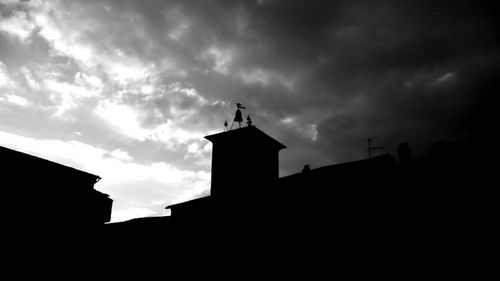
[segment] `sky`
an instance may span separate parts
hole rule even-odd
[[[415,157],[425,157],[433,143],[441,141],[466,145],[490,131],[498,87],[497,76],[500,66],[498,19],[496,10],[477,1],[325,1],[262,0],[228,1],[204,0],[196,1],[130,0],[0,0],[0,145],[31,154],[98,175],[103,179],[94,187],[114,199],[112,221],[121,221],[137,217],[167,215],[164,206],[208,195],[210,184],[211,144],[203,136],[224,131],[224,121],[232,122],[236,102],[241,102],[257,127],[287,146],[280,154],[280,176],[299,172],[306,163],[312,168],[367,158],[367,138],[378,136],[373,145],[386,147],[384,152],[394,155],[399,143],[410,142]]]

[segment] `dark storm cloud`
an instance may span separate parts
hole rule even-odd
[[[304,125],[315,123],[318,129],[316,147],[329,149],[324,151],[334,162],[362,157],[365,137],[382,133],[390,143],[405,138],[440,137],[463,133],[456,123],[481,106],[480,101],[467,106],[467,101],[476,99],[473,79],[478,79],[498,63],[498,33],[495,28],[497,21],[493,8],[480,4],[451,1],[404,1],[229,1],[61,1],[62,9],[72,11],[72,17],[81,19],[72,23],[79,31],[80,40],[92,42],[94,48],[107,54],[119,51],[126,57],[138,58],[143,65],[151,64],[160,65],[163,60],[171,63],[174,70],[185,73],[179,76],[168,70],[162,71],[158,86],[167,87],[174,83],[194,89],[209,102],[201,107],[192,96],[165,94],[145,102],[136,95],[123,95],[121,102],[137,105],[150,113],[157,109],[169,119],[169,107],[196,110],[199,114],[192,115],[182,126],[193,129],[217,129],[227,116],[227,106],[212,105],[213,101],[241,101],[248,105],[248,111],[264,126],[278,130],[276,135],[294,139],[283,141],[308,145],[297,132],[280,126],[280,120],[291,116]],[[10,42],[2,36],[0,44],[7,46],[3,62],[21,62],[27,51],[9,47]],[[145,127],[164,121],[151,114],[142,120]],[[47,45],[35,35],[34,42],[41,46],[28,51],[47,51]],[[119,89],[111,87],[104,94],[112,94]],[[306,113],[312,111],[322,112],[316,116]],[[74,74],[67,69],[68,81]],[[218,60],[225,64],[217,66]]]
[[[498,63],[498,33],[495,28],[497,21],[493,8],[480,4],[451,1],[404,1],[229,1],[186,1],[153,2],[118,1],[110,2],[123,16],[132,10],[142,16],[135,20],[144,23],[142,30],[158,44],[152,44],[135,39],[114,37],[115,43],[130,46],[130,52],[153,61],[161,56],[167,56],[188,73],[185,77],[165,78],[165,83],[179,81],[196,89],[203,96],[226,101],[241,101],[249,105],[249,112],[259,117],[264,127],[276,129],[275,135],[288,138],[283,142],[302,144],[304,148],[311,146],[298,133],[279,126],[278,121],[289,116],[297,117],[299,121],[309,109],[324,113],[320,116],[308,115],[305,124],[317,122],[318,138],[314,145],[333,161],[344,161],[365,157],[366,137],[381,135],[380,141],[392,148],[400,141],[410,141],[418,144],[440,139],[451,139],[470,134],[467,126],[461,126],[483,106],[476,79],[485,79]],[[228,63],[226,73],[213,71],[213,60],[203,58],[203,53],[212,46],[225,50],[232,50],[235,54]],[[165,35],[183,20],[187,21],[190,29],[181,40],[176,41]],[[203,107],[199,119],[222,113]],[[215,118],[208,127],[219,126],[222,120]],[[160,108],[164,105],[160,99],[156,104]],[[167,97],[163,102],[171,102]]]
[[[324,143],[333,161],[344,161],[366,156],[366,137],[384,135],[381,141],[390,146],[396,146],[397,142],[406,140],[418,143],[442,139],[451,140],[470,134],[464,122],[484,105],[480,100],[488,97],[478,93],[478,79],[488,80],[498,64],[498,33],[495,28],[497,20],[491,7],[468,3],[446,2],[436,3],[387,1],[377,2],[349,2],[328,6],[317,6],[304,2],[272,2],[267,7],[249,6],[250,22],[257,21],[255,25],[249,24],[248,32],[258,38],[241,59],[239,67],[258,66],[288,75],[294,72],[301,74],[291,94],[288,89],[250,87],[241,89],[242,96],[250,96],[259,108],[273,113],[275,117],[298,114],[308,107],[330,109],[333,116],[319,124],[319,143]]]
[[[326,91],[336,91],[337,95],[349,100],[360,99],[364,100],[363,105],[343,106],[347,111],[324,122],[319,128],[321,138],[329,143],[332,154],[339,160],[344,160],[365,155],[366,137],[382,135],[381,143],[389,146],[389,152],[393,152],[397,142],[407,140],[418,145],[438,140],[461,141],[464,136],[472,133],[464,126],[468,116],[482,109],[481,99],[486,98],[482,87],[476,88],[478,79],[487,80],[493,71],[498,68],[497,33],[493,28],[495,20],[484,7],[465,7],[460,4],[436,5],[416,5],[404,3],[404,9],[397,9],[392,6],[370,7],[374,16],[357,22],[359,29],[370,31],[371,35],[362,39],[355,47],[343,49],[343,55],[336,60],[337,64],[328,66],[327,70],[314,76],[319,86]],[[321,79],[322,74],[332,76],[331,83]],[[358,8],[355,13],[365,14],[362,7]]]

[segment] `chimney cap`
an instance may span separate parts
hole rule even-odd
[[[311,170],[310,165],[307,164],[306,166],[305,164],[302,170],[302,173],[306,173],[310,171]]]

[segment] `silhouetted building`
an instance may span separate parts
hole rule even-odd
[[[400,143],[397,151],[400,165],[407,165],[411,163],[412,159],[412,151],[411,151],[409,143],[405,142],[405,143]]]
[[[173,205],[166,207],[172,210],[172,217],[179,220],[188,217],[192,218],[196,217],[205,219],[210,216],[226,217],[230,215],[251,216],[288,216],[284,213],[297,209],[297,202],[301,202],[301,211],[302,215],[321,212],[321,216],[329,216],[334,208],[352,208],[357,205],[358,210],[373,206],[375,197],[381,197],[384,201],[391,195],[386,193],[391,186],[396,166],[394,158],[388,155],[383,155],[364,160],[333,165],[312,169],[309,165],[305,165],[301,173],[279,178],[279,152],[285,146],[252,125],[244,128],[229,131],[205,137],[213,143],[211,193],[209,197],[201,198]]]
[[[382,188],[384,183],[389,181],[393,175],[396,164],[394,158],[386,154],[367,159],[325,166],[319,168],[311,169],[307,164],[301,172],[280,178],[279,183],[280,187],[285,188],[290,191],[295,190],[299,192],[304,192],[304,188],[308,188],[311,194],[319,192],[325,194],[340,192],[347,192],[368,189],[372,190]],[[372,186],[373,182],[379,184],[378,188]],[[307,197],[307,194],[302,195]]]
[[[259,193],[265,191],[258,188],[272,184],[278,180],[279,176],[279,151],[286,147],[254,126],[248,126],[243,128],[204,137],[213,143],[212,156],[211,196],[227,196],[248,195],[252,193]]]
[[[8,211],[3,213],[8,223],[16,225],[22,224],[26,225],[62,228],[67,227],[74,227],[83,228],[91,226],[101,225],[110,220],[113,200],[109,196],[94,189],[94,184],[100,180],[99,176],[82,171],[34,156],[0,146],[0,172],[1,178],[0,185],[2,189],[3,208]]]
[[[280,245],[284,247],[328,248],[336,241],[352,241],[361,238],[357,245],[363,245],[362,237],[371,231],[388,231],[395,226],[394,221],[402,220],[401,204],[409,203],[395,200],[399,193],[394,186],[396,166],[395,159],[387,154],[364,160],[338,164],[313,169],[306,164],[301,172],[284,177],[279,178],[279,151],[286,147],[255,127],[250,126],[205,137],[213,143],[211,195],[166,207],[171,209],[171,218],[162,225],[172,233],[187,235],[194,233],[204,233],[213,242],[223,240],[239,239],[238,237],[249,236],[260,245]],[[292,239],[297,242],[287,246],[283,238]],[[133,227],[132,221],[128,226]]]
[[[167,208],[171,209],[173,218],[186,219],[186,217],[206,218],[208,216],[226,217],[236,215],[251,215],[246,212],[255,213],[256,209],[250,205],[262,200],[262,195],[272,193],[277,184],[279,177],[279,151],[286,147],[253,125],[242,128],[207,136],[205,138],[213,143],[212,155],[211,196],[169,206]]]
[[[336,222],[337,226],[349,224],[357,224],[382,208],[386,208],[387,204],[394,195],[393,190],[393,179],[396,166],[395,159],[387,154],[362,160],[325,166],[313,169],[307,166],[300,172],[280,178],[278,188],[281,192],[278,197],[280,201],[280,210],[285,210],[282,216],[286,216],[287,210],[298,210],[292,220],[300,218],[312,229],[319,227],[328,227],[330,223]],[[297,209],[297,202],[300,202],[300,210]]]
[[[157,249],[156,239],[170,242],[163,245],[165,250],[182,249],[184,244],[201,240],[196,245],[208,247],[207,252],[230,250],[239,253],[267,254],[273,251],[281,257],[298,252],[303,260],[317,255],[318,251],[339,254],[342,259],[356,257],[362,252],[371,261],[376,261],[384,254],[399,257],[402,250],[411,253],[423,251],[442,243],[432,235],[448,235],[445,229],[448,221],[447,212],[457,210],[451,199],[457,192],[455,184],[433,167],[426,169],[413,164],[402,170],[391,155],[382,155],[362,160],[315,168],[305,165],[301,172],[280,178],[278,162],[279,151],[286,147],[255,127],[249,126],[205,137],[213,143],[211,196],[167,206],[171,211],[171,217],[143,218],[106,225],[108,241],[117,247],[130,241],[140,241],[136,247],[143,249],[149,247]]]
[[[174,221],[194,221],[202,223],[219,219],[233,221],[245,218],[246,221],[257,220],[261,226],[278,221],[293,226],[299,218],[309,222],[321,220],[342,214],[345,219],[360,215],[370,209],[371,213],[393,197],[393,183],[396,164],[394,158],[388,155],[383,155],[364,160],[338,164],[312,169],[309,165],[305,165],[302,172],[279,178],[279,151],[286,147],[254,126],[242,128],[205,137],[213,143],[211,196],[197,199],[169,206]]]

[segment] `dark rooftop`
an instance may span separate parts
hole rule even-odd
[[[233,140],[238,139],[243,139],[253,141],[259,140],[274,145],[279,149],[283,149],[287,147],[281,143],[254,126],[248,126],[241,128],[232,130],[207,136],[205,138],[213,143],[215,142],[224,141],[227,139]]]

